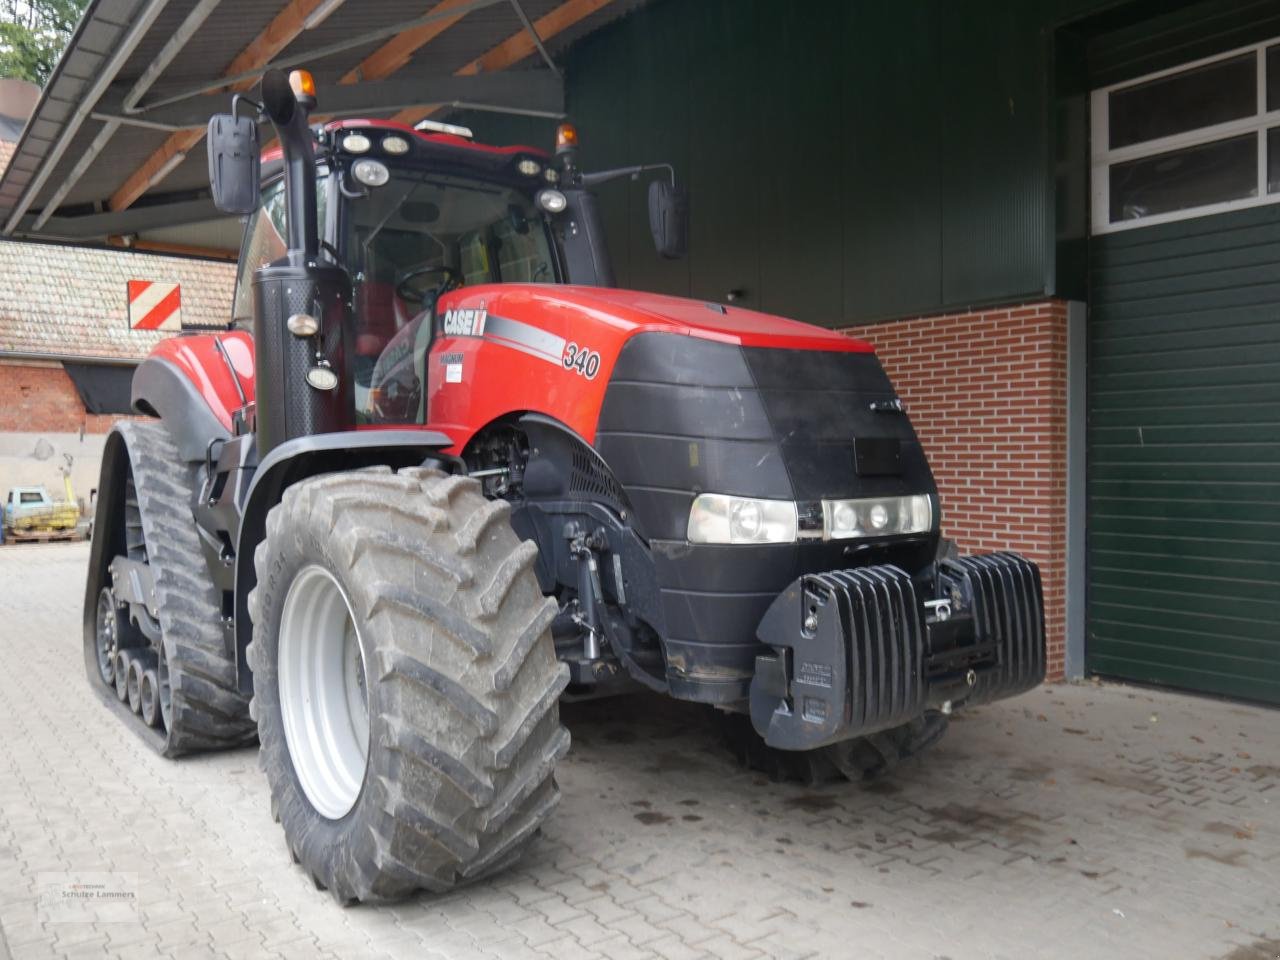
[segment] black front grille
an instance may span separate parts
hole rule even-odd
[[[570,480],[570,489],[572,493],[586,495],[593,498],[604,499],[620,505],[626,502],[625,495],[620,487],[599,459],[586,451],[575,447],[572,456],[572,466]]]
[[[895,495],[930,491],[934,484],[924,454],[907,415],[891,405],[898,400],[893,387],[875,354],[750,348],[742,351],[787,468],[796,500],[814,500],[829,497]]]

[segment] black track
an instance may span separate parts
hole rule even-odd
[[[919,753],[941,739],[948,726],[947,718],[938,712],[929,712],[922,717],[894,728],[811,751],[784,751],[769,747],[757,733],[746,715],[734,714],[726,717],[725,741],[743,766],[762,772],[775,781],[797,781],[813,785],[842,779],[854,782],[870,780],[887,773],[899,763]]]
[[[192,515],[197,466],[183,461],[162,422],[126,422],[116,426],[128,450],[128,479],[123,519],[130,558],[144,560],[154,569],[156,610],[167,657],[172,711],[161,750],[170,757],[194,752],[238,746],[255,740],[256,731],[248,713],[248,699],[237,691],[235,662],[226,652],[220,598],[208,575]]]

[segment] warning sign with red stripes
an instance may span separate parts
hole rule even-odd
[[[175,331],[181,329],[181,289],[179,283],[139,280],[128,280],[128,309],[130,328],[136,330]]]

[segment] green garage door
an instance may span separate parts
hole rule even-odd
[[[1091,244],[1088,435],[1088,669],[1097,673],[1280,704],[1280,205],[1266,207],[1094,237]]]

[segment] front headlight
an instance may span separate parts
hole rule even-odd
[[[712,544],[788,543],[796,541],[798,529],[797,507],[794,502],[737,497],[719,494],[700,494],[693,502],[688,524],[688,540],[693,543]]]
[[[707,493],[695,497],[686,530],[689,542],[703,544],[755,544],[796,542],[800,533],[798,507],[792,502]],[[823,521],[822,540],[833,540],[882,537],[927,533],[933,526],[932,502],[926,494],[898,497],[866,498],[822,501]],[[817,537],[817,530],[805,535]]]
[[[825,537],[829,539],[842,539],[923,533],[932,528],[932,510],[930,498],[924,494],[914,496],[823,501]]]

